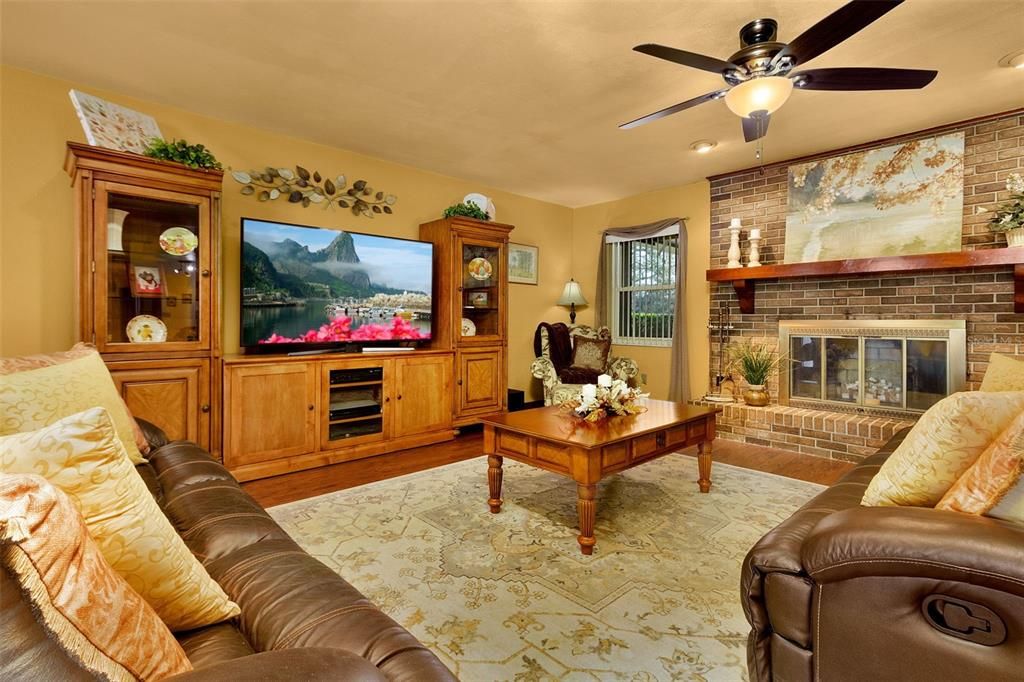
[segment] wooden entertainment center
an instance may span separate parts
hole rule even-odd
[[[507,242],[513,226],[456,216],[420,225],[420,239],[434,243],[432,339],[428,345],[412,351],[310,355],[221,355],[220,171],[195,170],[133,154],[68,142],[65,168],[75,183],[79,276],[79,339],[96,344],[132,414],[162,427],[172,439],[191,439],[217,455],[239,480],[246,481],[368,457],[452,439],[459,428],[507,409]]]
[[[224,463],[240,481],[244,481],[342,462],[447,440],[454,438],[452,407],[453,352],[423,350],[410,352],[309,356],[231,356],[224,361]]]

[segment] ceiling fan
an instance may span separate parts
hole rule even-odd
[[[729,109],[742,118],[743,136],[748,143],[765,136],[771,114],[786,102],[794,88],[806,90],[856,91],[924,88],[936,77],[937,71],[893,68],[823,68],[792,72],[796,69],[857,33],[903,2],[903,0],[853,0],[817,23],[789,43],[776,42],[778,22],[770,18],[757,19],[745,25],[739,32],[741,49],[726,60],[655,44],[645,44],[634,47],[635,51],[686,66],[720,74],[729,87],[687,100],[621,125],[622,129],[633,128],[706,102],[724,98]]]

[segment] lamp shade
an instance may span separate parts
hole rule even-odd
[[[562,293],[556,304],[561,306],[580,305],[586,305],[587,302],[582,293],[579,283],[571,278],[565,285]]]
[[[726,104],[731,111],[741,117],[748,118],[755,112],[773,113],[787,101],[793,91],[793,83],[789,78],[778,76],[769,76],[750,80],[737,85],[727,92],[725,99]]]

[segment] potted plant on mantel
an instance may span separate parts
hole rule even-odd
[[[1024,247],[1024,178],[1020,173],[1009,174],[1006,183],[1006,188],[1011,194],[1009,202],[1002,205],[997,209],[989,222],[990,231],[997,233],[1001,232],[1005,233],[1008,247]],[[988,211],[982,207],[978,211],[983,213]]]
[[[767,383],[783,361],[782,357],[766,344],[753,342],[749,339],[743,342],[734,343],[729,348],[730,366],[735,368],[748,384],[743,393],[744,404],[757,407],[766,406],[770,403],[770,396],[767,390]]]

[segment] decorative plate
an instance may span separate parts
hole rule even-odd
[[[473,278],[479,280],[487,280],[492,276],[493,268],[489,261],[482,257],[478,257],[471,260],[468,265],[468,271]]]
[[[476,327],[472,320],[464,317],[461,320],[461,336],[476,336]]]
[[[126,333],[131,343],[155,343],[167,341],[167,327],[161,320],[151,315],[143,315],[134,316],[126,326]]]
[[[162,233],[159,238],[159,243],[162,250],[170,255],[181,256],[187,255],[195,250],[198,245],[198,239],[197,235],[187,228],[178,226],[169,228]]]

